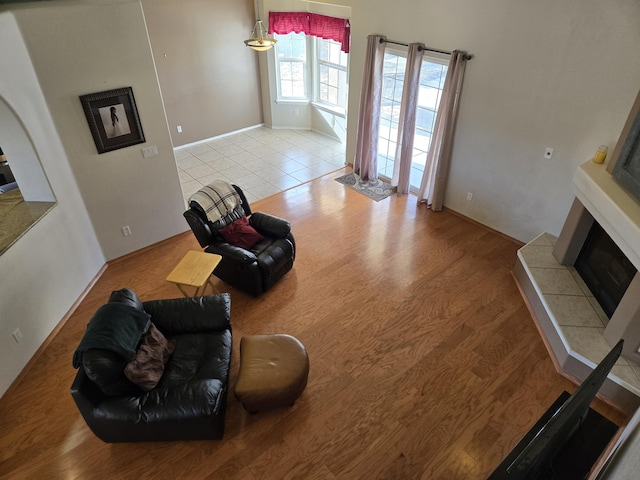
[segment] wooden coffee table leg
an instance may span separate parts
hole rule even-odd
[[[220,293],[219,291],[212,281],[212,277],[211,275],[207,281],[207,283],[211,286],[212,290],[212,293],[216,294]],[[206,285],[205,283],[205,287],[206,289]]]
[[[185,297],[190,297],[189,293],[186,291],[182,284],[176,284],[177,286],[184,296]]]

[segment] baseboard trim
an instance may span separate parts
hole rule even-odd
[[[443,206],[443,210],[445,210],[474,224],[494,233],[498,235],[520,247],[526,244],[512,237],[497,230],[467,216],[448,207]]]
[[[134,251],[108,261],[107,265],[111,265],[116,264],[129,259],[147,251],[153,249],[160,247],[164,244],[170,242],[177,237],[184,236],[189,236],[193,235],[192,231],[189,229],[183,232],[182,232],[160,241],[146,246]]]

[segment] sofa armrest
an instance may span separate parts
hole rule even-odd
[[[205,249],[205,252],[221,255],[224,258],[232,259],[235,262],[247,265],[257,261],[256,255],[252,252],[243,248],[232,245],[226,242],[219,241],[221,242],[214,242]]]
[[[80,367],[70,389],[70,392],[79,410],[84,417],[90,415],[94,408],[96,408],[105,397],[105,396],[100,390],[89,378],[82,367]]]
[[[151,320],[165,335],[169,335],[231,329],[230,316],[230,296],[227,292],[222,294],[212,295],[190,298],[180,298],[148,301],[143,303],[144,310],[151,315]]]
[[[257,231],[263,235],[274,238],[284,238],[291,232],[291,224],[286,220],[276,216],[261,212],[255,212],[249,218],[249,222]]]

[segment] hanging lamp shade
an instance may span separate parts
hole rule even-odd
[[[252,37],[244,41],[245,45],[257,51],[264,51],[268,50],[274,46],[278,41],[274,38],[269,37],[267,32],[261,20],[257,20],[255,25],[252,31]]]

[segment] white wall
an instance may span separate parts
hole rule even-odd
[[[25,201],[35,201],[54,202],[55,198],[49,184],[33,145],[19,118],[8,104],[0,97],[0,116],[2,128],[0,130],[0,145],[5,144],[4,152],[13,175],[20,188],[20,193]],[[0,230],[4,225],[5,219],[0,217]]]
[[[114,2],[93,0],[90,5],[82,1],[35,3],[14,11],[56,127],[68,156],[69,162],[106,259],[111,260],[187,230],[188,226],[182,215],[184,202],[141,4],[136,0]],[[79,99],[79,95],[132,86],[146,142],[142,144],[102,154],[98,154]],[[156,145],[160,155],[143,158],[142,147]],[[122,226],[130,226],[132,236],[122,236]]]
[[[491,0],[480,2],[473,0],[352,0],[352,39],[347,161],[353,161],[366,35],[376,33],[401,42],[423,42],[430,47],[447,50],[462,49],[476,55],[467,68],[445,205],[497,230],[523,241],[529,241],[543,231],[558,235],[572,200],[571,178],[577,166],[592,157],[599,144],[614,146],[640,85],[640,3],[636,0],[583,0],[561,1]],[[546,146],[555,149],[550,161],[542,158]],[[466,202],[467,192],[473,192],[473,201]]]
[[[70,0],[64,2],[28,3],[3,8],[11,11],[0,14],[0,97],[18,117],[39,158],[57,201],[53,209],[1,256],[0,321],[0,394],[4,393],[38,348],[73,305],[107,260],[113,259],[187,230],[188,226],[182,215],[184,203],[141,5],[138,0],[90,0]],[[133,89],[147,143],[98,155],[79,99],[80,95],[129,86]],[[160,155],[143,159],[141,148],[156,144]],[[10,334],[19,327],[24,336],[20,345],[14,342]],[[120,228],[129,225],[133,235],[123,237]]]
[[[56,192],[57,204],[49,213],[29,230],[10,248],[0,256],[0,396],[4,393],[39,347],[80,295],[105,262],[71,171],[66,153],[60,141],[14,17],[9,13],[0,13],[0,96],[5,107],[0,113],[3,136],[6,131],[17,132],[31,147],[21,143],[14,152],[29,151],[29,155],[36,154],[40,159],[52,188]],[[23,338],[20,344],[15,343],[11,334],[17,327],[22,331]],[[12,163],[19,163],[22,159],[12,155]]]

